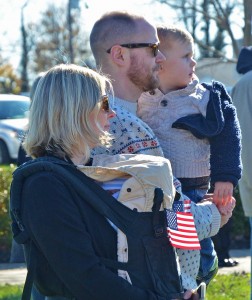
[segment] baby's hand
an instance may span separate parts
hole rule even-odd
[[[215,185],[213,197],[213,201],[218,207],[218,205],[222,206],[222,207],[226,205],[231,201],[233,193],[233,184],[229,182],[216,182]]]

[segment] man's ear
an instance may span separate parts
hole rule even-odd
[[[120,65],[124,65],[127,59],[127,57],[125,49],[119,45],[114,45],[111,49],[110,51],[110,55],[112,59],[116,64]]]

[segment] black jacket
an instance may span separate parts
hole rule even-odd
[[[147,221],[147,213],[139,214],[130,210],[114,199],[109,201],[110,205],[117,206],[123,211],[122,218],[129,210],[133,217],[134,222],[124,228],[127,232],[128,227],[136,228],[135,233],[132,229],[128,238],[129,248],[129,261],[135,270],[129,275],[132,275],[132,285],[117,275],[117,269],[105,261],[117,261],[117,233],[104,216],[106,212],[106,206],[102,215],[86,200],[90,194],[80,194],[59,174],[46,169],[28,176],[22,185],[21,202],[22,200],[21,218],[29,235],[45,257],[45,263],[48,263],[58,277],[72,294],[74,299],[81,300],[111,299],[134,300],[167,300],[180,297],[171,297],[172,293],[181,293],[181,287],[177,277],[173,274],[172,268],[176,268],[176,264],[171,265],[175,249],[167,246],[169,242],[166,236],[160,239],[148,236],[147,232],[152,232],[152,222]],[[73,165],[63,162],[64,168],[71,172],[87,186],[95,202],[98,196],[100,202],[107,197],[111,197],[92,180],[79,171]],[[19,194],[12,183],[11,198],[11,210]],[[33,160],[21,166],[14,174],[14,182],[17,174],[22,173],[26,166],[32,165],[37,162]],[[142,276],[134,277],[134,273],[140,269],[144,270]],[[143,238],[138,238],[138,229],[144,231]],[[134,248],[134,239],[139,241],[138,248]]]

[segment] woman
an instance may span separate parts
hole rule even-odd
[[[39,264],[35,268],[35,283],[40,292],[49,296],[59,295],[72,299],[136,299],[140,300],[152,299],[161,300],[178,298],[166,296],[161,287],[155,287],[152,280],[155,270],[143,275],[143,280],[138,280],[137,284],[131,284],[119,276],[114,268],[107,261],[117,261],[117,233],[105,217],[85,200],[93,194],[93,202],[105,199],[107,194],[94,180],[88,178],[74,166],[89,164],[89,156],[91,148],[98,145],[109,143],[110,137],[106,132],[109,126],[109,119],[114,116],[114,112],[110,109],[107,94],[112,92],[111,85],[108,79],[89,69],[73,65],[59,65],[52,68],[41,77],[31,106],[29,120],[29,129],[24,144],[24,149],[29,156],[38,159],[26,163],[16,170],[12,186],[11,208],[13,208],[16,197],[20,197],[22,204],[20,215],[25,229],[29,232],[34,246],[28,250],[29,246],[25,244],[27,254],[32,248],[37,251],[38,262],[42,261],[45,266],[53,271],[59,282],[67,291],[60,293],[50,280],[43,286],[43,271]],[[28,176],[22,183],[22,188],[20,192],[15,188],[15,178],[28,167],[42,159],[45,166],[45,160],[50,160],[72,172],[75,181],[81,180],[82,185],[90,191],[81,195],[66,182],[65,177],[50,171],[41,171]],[[173,284],[181,294],[180,283],[174,277]],[[144,261],[146,270],[148,266],[140,255],[140,262]],[[99,198],[100,190],[106,194]],[[115,199],[112,205],[120,205]],[[12,215],[19,217],[12,209]],[[168,240],[166,236],[165,241],[168,246]],[[170,273],[168,268],[165,273]]]
[[[80,166],[90,165],[90,150],[97,145],[109,143],[111,137],[105,132],[109,127],[109,120],[115,113],[110,109],[107,94],[113,92],[109,80],[92,70],[74,65],[59,65],[52,68],[41,77],[30,109],[29,129],[24,145],[27,154],[37,159],[23,165],[15,172],[11,190],[11,211],[17,223],[22,222],[21,233],[26,230],[31,238],[25,245],[27,254],[36,250],[42,264],[35,266],[35,284],[42,293],[51,296],[57,295],[80,300],[108,299],[159,300],[182,299],[183,295],[178,275],[175,251],[171,246],[166,235],[165,216],[159,209],[164,197],[160,203],[155,205],[150,211],[142,214],[123,206],[98,185],[94,176],[87,177],[79,170]],[[129,278],[125,279],[118,275],[118,270],[127,266],[117,262],[117,228],[128,231],[129,254],[128,268]],[[219,226],[225,222],[228,217],[221,218],[215,207],[215,219]],[[57,277],[57,285],[43,275],[50,268],[53,280]],[[21,211],[14,211],[15,201],[20,199],[22,203]],[[120,218],[113,212],[113,216],[109,213],[114,207],[121,211]],[[42,170],[35,173],[31,167],[39,165]],[[100,165],[89,168],[100,174]],[[145,232],[138,238],[136,232],[142,228]],[[17,185],[17,178],[22,175],[22,182]],[[169,180],[172,186],[172,175],[170,170]],[[209,217],[209,232],[212,224]],[[170,162],[166,160],[167,167],[170,168]],[[209,209],[209,214],[214,215],[213,210]],[[111,184],[109,190],[115,192]],[[152,231],[155,224],[155,237]],[[167,202],[167,209],[172,204]],[[135,227],[136,231],[127,229]],[[152,156],[144,156],[146,160]],[[128,188],[124,192],[132,192]],[[121,218],[125,225],[121,225]],[[175,192],[173,187],[173,197]]]

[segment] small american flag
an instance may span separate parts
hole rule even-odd
[[[187,199],[183,201],[174,201],[172,209],[166,209],[167,224],[168,224],[167,230],[170,241],[173,247],[178,248],[190,250],[197,250],[201,249],[198,237],[196,230],[193,216],[191,212],[191,200]]]

